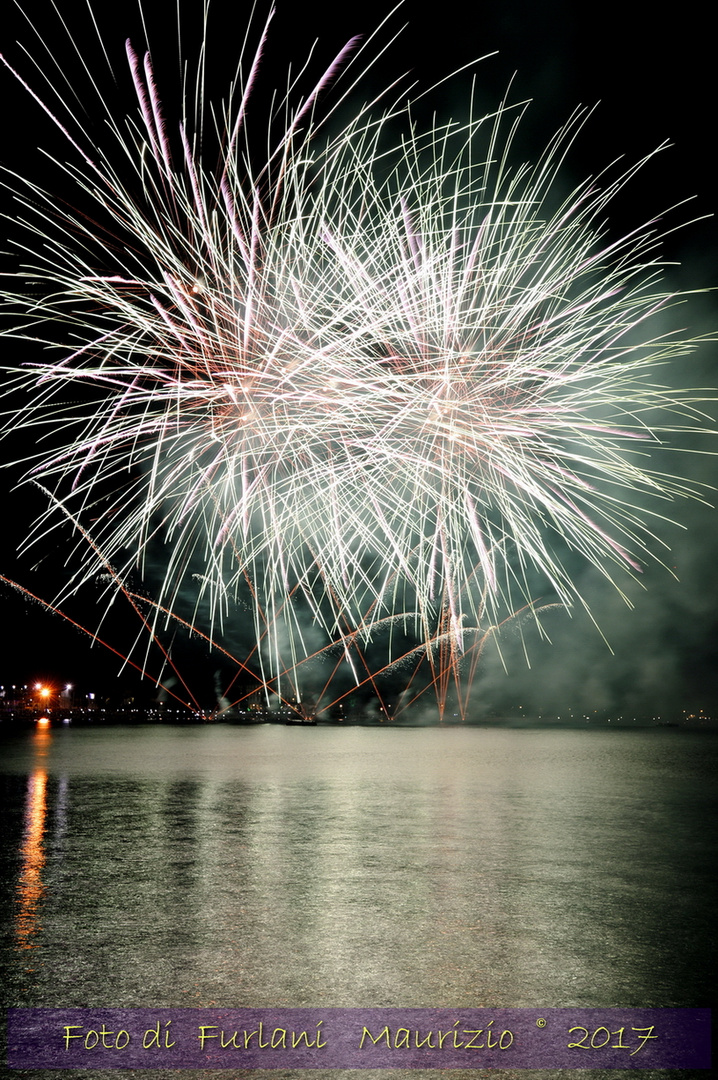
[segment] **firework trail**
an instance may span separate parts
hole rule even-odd
[[[79,210],[61,204],[28,178],[9,176],[25,227],[20,275],[40,293],[4,292],[5,302],[22,314],[10,334],[56,346],[62,337],[42,338],[45,326],[71,328],[55,358],[11,371],[11,386],[26,393],[27,406],[7,421],[7,431],[54,428],[50,446],[29,463],[26,479],[52,492],[42,531],[70,516],[90,538],[64,588],[66,596],[111,564],[113,579],[126,587],[160,548],[165,576],[154,606],[156,624],[179,611],[180,596],[191,590],[214,631],[243,604],[252,611],[261,677],[276,682],[315,649],[305,638],[309,618],[329,642],[353,643],[401,617],[430,657],[442,641],[440,669],[455,668],[482,617],[531,602],[534,580],[566,607],[581,599],[561,553],[578,552],[617,586],[655,555],[652,523],[664,501],[698,493],[689,483],[651,468],[648,453],[668,433],[700,426],[696,397],[669,391],[656,382],[658,367],[690,349],[657,318],[680,299],[660,288],[659,238],[652,222],[617,240],[602,229],[607,203],[637,170],[586,182],[559,198],[556,174],[584,118],[577,113],[533,167],[512,165],[511,145],[521,110],[504,105],[491,115],[416,132],[409,104],[398,105],[392,88],[330,136],[327,123],[360,79],[370,53],[351,40],[304,97],[291,76],[265,124],[268,153],[259,165],[252,137],[252,104],[270,34],[271,13],[253,53],[246,38],[228,96],[210,112],[204,93],[204,59],[176,117],[156,81],[150,54],[127,45],[126,89],[134,98],[124,118],[108,113],[108,144],[96,149],[57,88],[52,106],[7,59],[2,60],[66,139]],[[219,154],[207,160],[209,116],[217,127]],[[404,140],[391,136],[403,119]]]

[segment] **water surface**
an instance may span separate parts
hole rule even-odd
[[[2,859],[2,981],[5,1006],[472,1006],[710,1006],[713,994],[715,784],[717,739],[712,732],[680,730],[414,729],[208,726],[60,729],[4,735],[1,746],[5,842]],[[216,1076],[252,1076],[257,1073],[232,1069]],[[310,1080],[314,1073],[265,1073]],[[138,1077],[175,1075],[144,1070]]]

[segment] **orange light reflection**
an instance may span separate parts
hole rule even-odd
[[[45,888],[42,879],[42,872],[45,862],[43,842],[46,814],[46,796],[47,774],[45,770],[38,768],[29,776],[25,810],[25,830],[21,850],[22,864],[17,887],[18,903],[16,922],[17,945],[22,949],[35,948],[34,936],[40,928],[38,920],[38,907]]]

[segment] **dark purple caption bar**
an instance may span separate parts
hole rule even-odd
[[[383,1068],[679,1069],[710,1069],[710,1009],[414,1009],[336,1009],[319,1007],[312,1009],[8,1009],[8,1066],[12,1069],[172,1069]]]

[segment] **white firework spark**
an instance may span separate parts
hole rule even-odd
[[[98,225],[25,178],[8,178],[26,217],[22,275],[42,287],[40,297],[4,293],[26,316],[13,334],[35,341],[37,324],[70,324],[77,344],[12,374],[30,402],[7,429],[53,428],[53,448],[33,460],[26,477],[52,491],[46,527],[59,510],[84,526],[92,540],[66,587],[67,593],[111,563],[114,581],[124,582],[161,545],[166,569],[156,611],[176,611],[179,593],[199,573],[198,597],[221,622],[239,595],[252,599],[257,640],[274,642],[260,654],[272,678],[306,653],[297,598],[329,637],[344,640],[404,614],[425,644],[448,639],[451,665],[463,649],[463,629],[493,610],[531,600],[530,574],[538,573],[567,608],[580,596],[559,552],[577,551],[621,588],[617,568],[635,574],[656,549],[645,494],[664,500],[697,493],[690,483],[652,470],[647,452],[668,432],[700,424],[692,397],[656,385],[656,367],[688,350],[691,344],[658,330],[658,315],[678,300],[660,287],[658,238],[652,222],[617,240],[601,231],[606,205],[636,169],[613,180],[589,181],[558,199],[556,174],[583,118],[575,116],[534,167],[510,164],[518,110],[505,106],[489,117],[415,133],[410,106],[365,107],[336,135],[325,138],[317,109],[318,95],[357,62],[357,41],[350,42],[304,100],[286,90],[283,129],[258,167],[246,132],[269,25],[255,54],[244,62],[220,110],[220,162],[203,160],[200,135],[203,116],[171,126],[149,57],[127,50],[136,100],[124,124],[109,116],[112,146],[96,152],[71,117],[52,110],[21,80],[65,135],[74,163],[65,168]],[[401,115],[406,137],[398,147],[389,143]],[[68,400],[68,387],[79,388],[80,403]],[[201,70],[194,99],[203,101]]]

